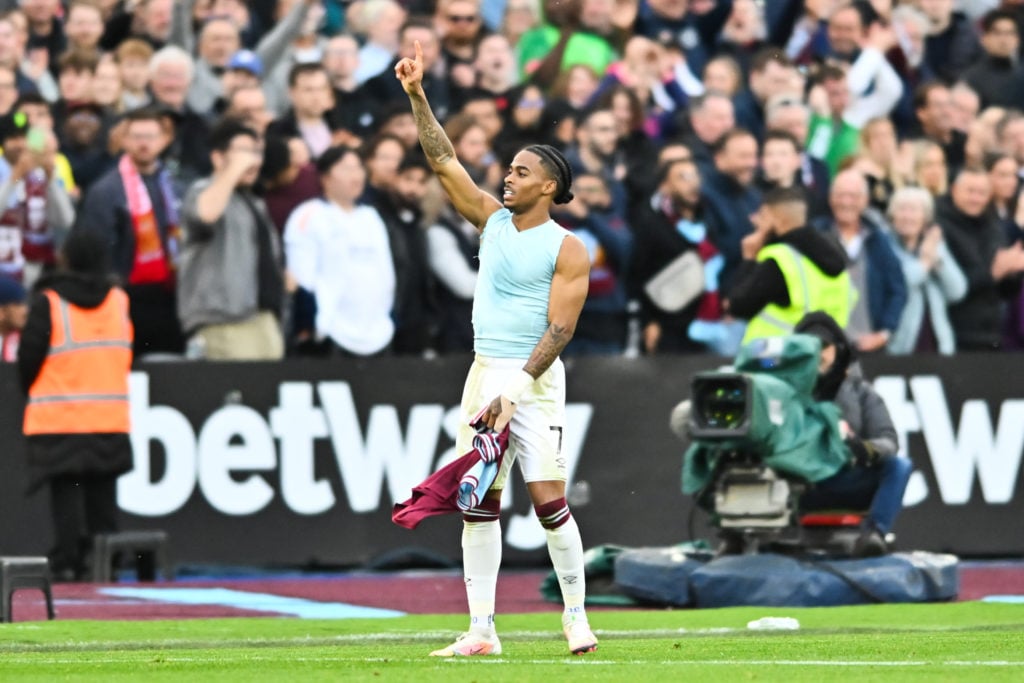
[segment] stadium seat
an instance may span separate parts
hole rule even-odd
[[[23,556],[0,557],[0,622],[13,622],[12,611],[13,595],[16,590],[24,588],[33,588],[41,590],[45,596],[48,618],[52,621],[55,617],[53,603],[49,563],[47,557]]]
[[[105,583],[111,582],[113,574],[112,564],[120,552],[127,551],[134,555],[138,579],[145,580],[140,569],[140,560],[144,554],[151,554],[155,563],[166,581],[174,580],[168,556],[168,534],[162,530],[139,530],[100,534],[94,537],[92,577],[93,582]]]
[[[816,550],[839,556],[849,556],[854,554],[857,542],[862,532],[862,523],[868,512],[863,510],[822,510],[800,514],[799,521],[801,544],[809,550]]]
[[[800,519],[800,525],[804,527],[859,527],[864,517],[864,512],[840,511],[823,511],[823,512],[803,514]]]

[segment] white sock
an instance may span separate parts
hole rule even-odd
[[[553,567],[558,578],[565,608],[563,622],[586,620],[584,607],[585,597],[584,554],[579,529],[574,518],[571,517],[557,529],[546,529],[547,543]]]
[[[470,615],[470,631],[486,635],[494,635],[494,621],[496,585],[502,554],[502,541],[500,524],[497,520],[489,522],[465,522],[462,537],[464,576]]]

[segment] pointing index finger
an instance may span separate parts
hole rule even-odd
[[[414,43],[415,51],[415,58],[417,63],[422,63],[423,53],[421,45],[419,41],[415,39]]]

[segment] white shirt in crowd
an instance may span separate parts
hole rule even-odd
[[[328,337],[344,349],[354,354],[367,355],[381,351],[392,341],[394,325],[391,315],[395,294],[395,274],[387,230],[378,212],[370,206],[358,205],[350,211],[326,199],[318,198],[304,202],[293,211],[285,227],[284,239],[287,268],[301,287],[313,293],[317,304],[316,329],[319,338]]]

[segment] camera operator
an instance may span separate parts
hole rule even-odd
[[[822,358],[813,397],[819,401],[834,401],[840,409],[842,419],[840,426],[847,447],[853,456],[852,462],[833,476],[818,482],[800,498],[801,511],[843,508],[868,509],[852,553],[860,557],[882,555],[888,551],[886,537],[902,507],[902,499],[913,467],[909,459],[897,455],[898,444],[896,430],[883,400],[860,374],[857,367],[851,368],[854,352],[841,328],[828,314],[818,311],[806,315],[797,323],[794,332],[818,336],[822,342]]]

